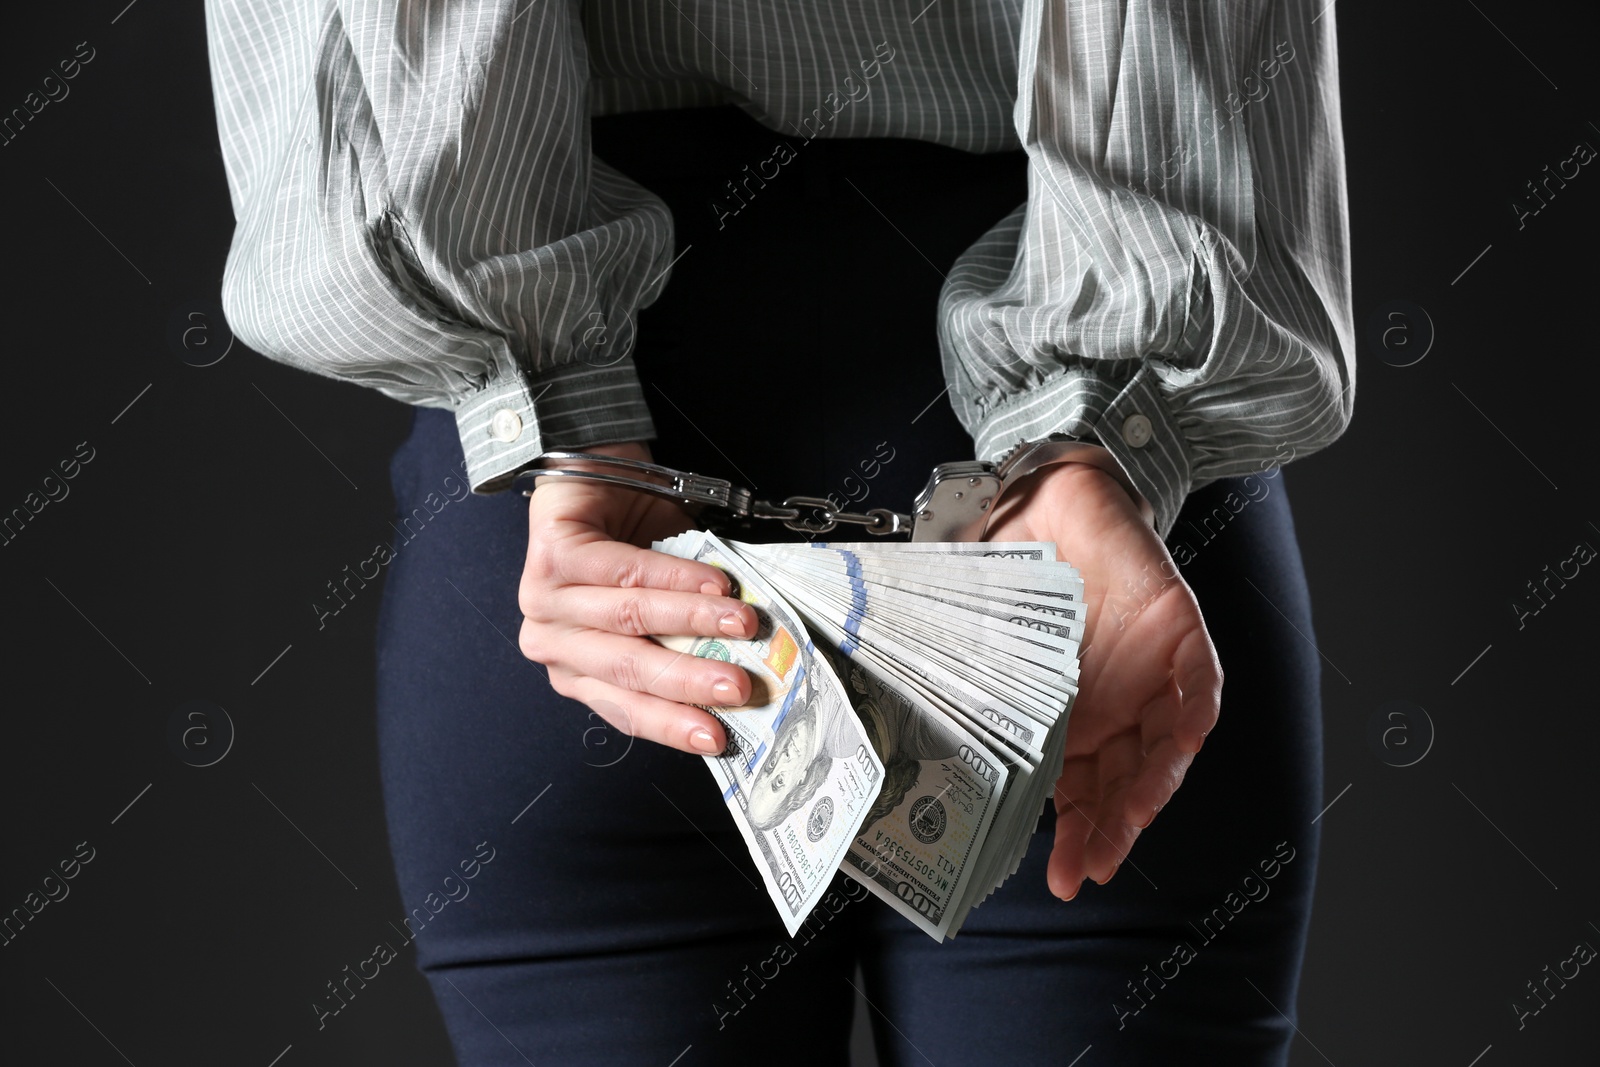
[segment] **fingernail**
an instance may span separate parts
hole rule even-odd
[[[723,594],[723,590],[721,584],[708,580],[703,582],[700,588],[701,593],[707,595],[719,596]]]
[[[737,703],[739,699],[738,688],[734,682],[724,679],[713,683],[712,691],[716,699],[716,703],[727,704]]]
[[[707,729],[702,727],[691,731],[690,740],[693,747],[704,754],[713,755],[720,753],[721,748]]]
[[[719,627],[723,633],[729,636],[737,637],[743,634],[745,628],[741,614],[737,612],[730,612],[722,617],[719,623]]]

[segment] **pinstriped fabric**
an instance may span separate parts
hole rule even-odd
[[[268,356],[420,404],[454,408],[474,488],[490,492],[540,450],[651,436],[651,420],[630,361],[636,313],[667,285],[674,254],[671,217],[660,200],[591,156],[589,115],[733,103],[770,128],[798,137],[909,137],[979,152],[1022,147],[1029,153],[1030,197],[959,258],[940,297],[939,336],[953,404],[983,459],[1051,431],[1098,437],[1150,499],[1164,534],[1188,491],[1217,478],[1263,469],[1327,445],[1345,429],[1353,403],[1354,348],[1334,26],[1318,2],[1198,4],[1151,0],[939,0],[850,5],[831,0],[589,0],[487,0],[472,4],[383,0],[206,0],[214,93],[237,226],[224,280],[224,306],[235,333]]]
[[[940,306],[943,355],[957,409],[983,457],[1056,429],[1095,435],[1122,463],[1155,507],[1158,529],[1168,532],[1187,491],[1220,477],[1257,471],[1321,447],[1341,434],[1350,417],[1354,365],[1333,24],[1302,5],[1243,6],[1226,13],[1206,5],[1027,1],[1021,30],[1016,129],[1030,160],[1030,201],[979,241],[950,275]],[[1137,414],[1149,421],[1149,440],[1123,429]]]

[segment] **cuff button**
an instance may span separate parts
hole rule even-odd
[[[490,434],[495,440],[505,443],[514,442],[521,434],[523,427],[523,422],[520,416],[515,411],[508,409],[502,409],[495,412],[490,423]]]
[[[1121,435],[1125,443],[1132,448],[1141,448],[1148,444],[1153,435],[1152,423],[1149,418],[1141,414],[1135,414],[1128,417],[1124,422],[1121,429]]]

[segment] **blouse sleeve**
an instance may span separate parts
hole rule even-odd
[[[1333,17],[1317,2],[1191,4],[1176,0],[1131,0],[1125,3],[1024,0],[1014,124],[1029,158],[1029,199],[963,255],[940,296],[940,334],[945,370],[957,413],[974,437],[979,458],[993,459],[1016,443],[1061,431],[1100,440],[1154,507],[1158,533],[1169,534],[1187,493],[1215,479],[1266,470],[1325,446],[1341,435],[1351,416],[1355,371],[1343,154]]]
[[[223,309],[234,333],[265,356],[314,372],[370,386],[405,403],[453,409],[474,490],[502,489],[510,473],[544,450],[653,437],[651,420],[631,360],[636,311],[656,298],[666,280],[674,237],[670,213],[660,200],[591,156],[588,129],[588,62],[577,0],[265,2],[261,0],[206,0],[208,43],[221,142],[236,225],[223,280]]]

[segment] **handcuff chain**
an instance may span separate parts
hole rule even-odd
[[[759,515],[752,511],[754,517],[780,519],[789,530],[817,534],[831,532],[840,522],[864,527],[869,534],[888,536],[908,531],[911,521],[910,516],[884,508],[875,508],[863,513],[838,510],[831,499],[807,496],[789,496],[777,507],[760,502],[756,503],[775,512],[793,513]],[[803,508],[815,510],[817,522],[799,517]]]

